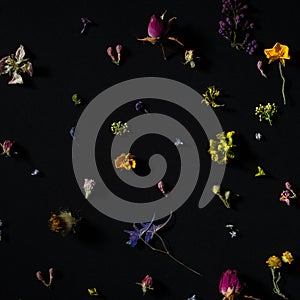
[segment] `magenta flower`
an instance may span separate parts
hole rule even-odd
[[[229,269],[222,273],[219,284],[219,292],[224,296],[223,300],[234,300],[236,296],[240,294],[242,287],[241,281],[239,279],[237,275],[237,271]]]
[[[136,40],[143,41],[147,41],[154,45],[158,43],[160,44],[162,51],[164,60],[167,60],[164,47],[163,44],[163,39],[170,40],[177,42],[179,45],[184,46],[182,42],[180,42],[177,38],[170,36],[167,35],[170,29],[171,23],[177,18],[175,17],[170,18],[167,22],[163,19],[166,13],[166,11],[159,17],[154,14],[152,15],[148,24],[148,36],[144,38],[139,38]]]
[[[145,294],[149,288],[149,290],[153,290],[153,289],[152,285],[153,281],[152,277],[148,275],[146,275],[144,279],[140,282],[135,283],[139,285],[142,287],[143,294]]]

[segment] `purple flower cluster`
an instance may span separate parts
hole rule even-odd
[[[225,19],[220,21],[219,22],[219,34],[226,39],[230,41],[231,47],[237,50],[244,50],[248,55],[253,55],[255,51],[258,47],[257,41],[253,38],[251,33],[254,27],[254,23],[247,19],[246,14],[248,7],[247,5],[242,3],[242,1],[238,0],[222,0],[223,5],[222,8],[222,14],[225,15]]]

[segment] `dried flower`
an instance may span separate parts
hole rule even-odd
[[[221,187],[218,185],[214,185],[212,189],[213,193],[219,197],[219,198],[224,204],[227,208],[230,208],[230,203],[229,201],[231,193],[230,191],[225,191],[223,196],[221,193]]]
[[[285,67],[285,61],[286,59],[290,59],[289,51],[289,47],[285,45],[283,45],[278,42],[276,42],[276,44],[270,49],[264,49],[264,53],[265,53],[267,59],[269,59],[269,63],[270,63],[276,60],[279,60],[279,69],[280,75],[282,79],[282,91],[283,101],[284,105],[286,105],[285,86],[285,79],[283,75],[282,68],[282,66]]]
[[[118,57],[118,61],[120,64],[121,56],[121,52],[123,48],[123,46],[119,44],[116,46],[116,50]]]
[[[107,53],[109,57],[110,57],[112,62],[117,65],[119,65],[121,60],[121,52],[123,48],[123,46],[119,44],[116,47],[117,56],[117,60],[115,57],[113,48],[111,46],[107,48]]]
[[[89,288],[88,291],[89,295],[92,296],[99,296],[99,295],[96,288]]]
[[[266,105],[260,104],[258,105],[260,106],[255,107],[255,115],[258,115],[259,117],[259,121],[265,120],[268,121],[271,126],[272,126],[272,119],[275,114],[276,112],[277,114],[277,107],[275,103],[267,103]]]
[[[288,299],[280,290],[278,283],[282,277],[280,271],[278,270],[282,267],[282,261],[284,262],[290,264],[294,261],[293,257],[291,253],[292,252],[287,251],[282,254],[282,260],[281,262],[280,258],[274,255],[273,255],[267,259],[266,263],[270,269],[272,277],[273,289],[274,293],[286,300]]]
[[[267,77],[262,68],[262,61],[258,61],[257,64],[257,68],[260,72],[263,77],[267,78]]]
[[[84,183],[83,188],[85,192],[85,197],[87,200],[90,195],[96,184],[96,183],[94,179],[86,179],[88,178],[84,179]]]
[[[70,131],[69,132],[69,133],[73,140],[74,138],[75,140],[75,127],[71,127]]]
[[[255,51],[258,47],[257,41],[252,37],[252,31],[254,28],[254,23],[249,20],[247,16],[248,5],[244,4],[242,0],[222,0],[222,13],[224,16],[224,20],[219,21],[219,34],[223,37],[230,42],[232,48],[239,50],[244,50],[248,55],[253,55]]]
[[[116,169],[117,168],[123,168],[127,170],[130,170],[136,167],[136,161],[133,157],[131,153],[126,153],[128,154],[123,153],[117,157],[114,161]]]
[[[82,17],[81,20],[82,24],[83,22],[83,27],[80,33],[82,34],[85,33],[85,32],[89,23],[90,25],[92,22],[92,21],[85,17]]]
[[[235,146],[233,142],[232,136],[236,133],[234,131],[230,131],[228,132],[222,132],[217,134],[216,136],[218,140],[218,141],[211,139],[210,138],[209,144],[210,146],[208,152],[211,155],[211,159],[219,164],[227,164],[229,160],[229,159],[233,159],[235,156],[232,150]]]
[[[23,84],[23,79],[21,75],[21,73],[26,73],[30,76],[32,77],[33,73],[32,63],[30,61],[29,63],[29,58],[24,58],[25,56],[25,51],[23,45],[20,45],[18,49],[16,50],[15,54],[12,54],[8,56],[3,57],[0,61],[0,75],[5,74],[10,74],[8,75],[13,77],[12,78],[8,83],[9,84]]]
[[[216,98],[220,95],[220,91],[216,89],[214,85],[213,86],[209,86],[204,94],[201,95],[205,98],[201,101],[207,104],[209,107],[209,105],[215,108],[216,107],[220,107],[226,105],[224,104],[217,104],[215,101]]]
[[[111,130],[114,135],[121,135],[127,132],[129,132],[128,128],[128,124],[127,123],[123,123],[120,121],[116,122],[113,122],[111,125]]]
[[[80,218],[75,217],[69,210],[60,210],[58,214],[52,213],[48,222],[50,230],[54,232],[60,233],[63,235],[61,236],[65,236],[71,231],[75,232],[75,227]]]
[[[40,172],[38,169],[34,169],[31,173],[32,176],[35,176],[39,174]]]
[[[72,101],[73,101],[75,105],[77,105],[81,104],[81,100],[78,94],[76,93],[75,92],[72,96]]]
[[[263,136],[261,133],[257,132],[256,134],[255,132],[255,139],[259,141],[262,140]]]
[[[257,166],[258,171],[257,172],[254,176],[256,177],[265,176],[266,174],[264,170],[259,166]]]
[[[49,283],[47,283],[42,275],[42,272],[41,271],[37,271],[36,274],[37,279],[43,283],[43,285],[49,288],[51,287],[53,280],[53,274],[54,270],[55,269],[51,268],[49,270]]]
[[[229,269],[222,273],[219,284],[219,292],[224,296],[223,300],[234,300],[240,293],[242,289],[242,284],[237,275],[237,271]]]
[[[135,105],[135,109],[138,111],[148,113],[148,111],[145,107],[142,101],[140,100],[136,102]]]
[[[228,224],[224,226],[229,229],[230,229],[229,233],[231,237],[232,238],[236,237],[239,230],[237,227],[231,224]]]
[[[195,60],[200,58],[196,56],[195,57],[194,50],[194,49],[190,50],[186,50],[184,54],[184,56],[185,60],[184,65],[189,64],[191,68],[195,68],[196,65]]]
[[[14,145],[14,141],[9,140],[5,140],[2,144],[0,143],[1,148],[2,146],[2,153],[0,155],[6,155],[7,157],[11,157],[11,153],[13,145]],[[14,153],[16,153],[15,151]]]
[[[183,143],[179,138],[175,138],[175,143],[174,141],[175,146],[183,145]]]
[[[164,182],[161,180],[160,180],[157,185],[158,189],[161,191],[163,195],[167,197],[168,195],[165,189]]]
[[[144,294],[148,291],[146,290],[153,290],[154,288],[152,286],[153,281],[151,276],[147,275],[146,275],[144,279],[140,282],[135,283],[139,285],[140,285],[142,289],[143,294]]]
[[[198,276],[202,276],[200,273],[189,267],[183,263],[173,256],[167,248],[166,244],[160,234],[158,234],[158,231],[167,225],[171,218],[172,214],[170,214],[169,218],[163,223],[159,225],[153,224],[154,217],[149,223],[141,223],[141,228],[138,228],[134,223],[133,226],[134,230],[130,231],[131,230],[125,230],[123,231],[129,234],[129,240],[125,243],[132,247],[136,246],[139,240],[140,240],[153,251],[168,255],[172,259],[176,262],[192,272],[198,275]],[[154,247],[149,242],[156,236],[161,242],[162,249]]]
[[[288,205],[290,205],[290,200],[293,199],[297,198],[297,196],[295,192],[293,190],[290,183],[288,182],[285,183],[286,190],[283,190],[281,193],[280,198],[279,200],[286,203]]]
[[[154,45],[158,43],[159,43],[161,47],[164,60],[167,60],[164,47],[163,44],[164,40],[169,40],[177,42],[179,45],[184,46],[182,42],[181,42],[176,38],[168,35],[172,21],[173,21],[178,18],[174,17],[170,18],[167,22],[163,19],[166,13],[166,11],[159,17],[154,14],[151,17],[148,26],[148,37],[143,38],[139,38],[136,40],[143,41],[147,41]]]
[[[196,295],[192,295],[194,296],[188,298],[187,300],[196,300]]]

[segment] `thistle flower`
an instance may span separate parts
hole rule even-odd
[[[137,282],[136,284],[141,286],[143,294],[144,294],[149,290],[153,290],[154,288],[152,286],[153,281],[151,276],[147,275],[146,275],[144,279],[140,282]]]
[[[237,50],[244,50],[248,55],[253,55],[255,51],[258,47],[258,43],[252,36],[252,32],[254,28],[254,23],[250,21],[247,17],[248,5],[244,4],[242,0],[222,0],[222,13],[224,16],[224,20],[219,21],[219,34],[224,38],[230,42],[231,47]]]
[[[92,191],[94,188],[96,184],[95,180],[93,179],[88,179],[86,178],[85,177],[84,182],[83,188],[85,192],[85,198],[88,199],[88,198],[92,192]]]
[[[33,63],[29,62],[29,58],[25,58],[25,53],[24,46],[20,45],[18,49],[16,50],[15,54],[12,54],[8,56],[3,57],[0,61],[0,75],[5,74],[10,74],[8,75],[13,77],[12,78],[8,83],[9,84],[23,84],[23,79],[21,75],[21,73],[27,73],[31,78],[33,74],[33,69],[32,64]]]
[[[71,231],[75,232],[75,227],[79,219],[72,214],[69,210],[60,210],[58,214],[52,213],[48,221],[50,230],[57,233],[61,233],[63,235],[61,236],[65,236]]]
[[[237,297],[240,293],[242,289],[242,284],[237,275],[237,271],[229,269],[222,273],[219,284],[219,292],[224,296],[223,300],[233,300],[237,298]]]
[[[271,126],[272,126],[272,120],[273,116],[277,113],[277,107],[275,103],[267,103],[266,105],[260,104],[258,105],[260,106],[255,107],[255,115],[258,115],[259,117],[259,121],[265,120],[268,121]]]
[[[158,43],[161,47],[164,61],[165,60],[167,60],[164,47],[163,44],[164,40],[169,40],[177,42],[179,45],[183,46],[183,43],[181,42],[176,38],[168,35],[169,29],[170,31],[171,23],[178,18],[174,17],[170,18],[167,22],[163,19],[166,13],[166,10],[160,17],[155,14],[152,15],[148,24],[148,37],[142,38],[137,38],[137,40],[142,41],[147,41],[154,45]]]

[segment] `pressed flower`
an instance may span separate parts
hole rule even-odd
[[[35,176],[39,174],[40,172],[38,169],[34,169],[31,173],[32,176]]]
[[[165,189],[165,186],[163,181],[161,180],[160,180],[157,185],[158,189],[161,191],[164,196],[167,196],[168,195]]]
[[[119,44],[115,47],[117,54],[117,59],[116,59],[113,48],[110,45],[107,49],[107,53],[108,55],[111,59],[112,63],[117,64],[115,65],[119,65],[121,60],[121,52],[123,48],[124,47],[120,44]]]
[[[259,116],[259,120],[260,122],[264,120],[268,121],[271,126],[272,126],[273,117],[277,112],[277,105],[274,103],[267,103],[266,105],[260,104],[258,105],[260,106],[255,107],[255,115],[257,115]]]
[[[49,270],[49,282],[47,283],[44,278],[41,271],[37,271],[36,274],[36,278],[43,283],[43,285],[49,288],[51,287],[53,280],[53,274],[54,270],[55,269],[51,268]]]
[[[229,269],[222,273],[219,284],[219,291],[224,297],[223,299],[233,300],[234,299],[239,295],[242,289],[242,284],[237,275],[237,271]]]
[[[96,288],[89,288],[88,291],[89,295],[92,296],[99,296],[99,295]]]
[[[267,265],[271,268],[276,269],[280,268],[282,266],[282,262],[281,262],[280,258],[274,255],[270,257],[269,257],[267,261],[266,260]]]
[[[286,190],[283,190],[281,193],[279,200],[286,203],[288,205],[290,205],[290,200],[293,199],[297,198],[297,196],[295,192],[293,190],[290,183],[288,182],[285,183]]]
[[[183,46],[183,43],[178,40],[177,38],[171,36],[167,36],[170,29],[171,23],[178,18],[174,17],[170,18],[167,22],[163,19],[166,13],[166,10],[160,17],[155,14],[152,15],[148,24],[148,36],[144,38],[139,38],[136,40],[143,41],[147,41],[154,45],[158,43],[160,44],[162,51],[164,60],[167,60],[164,47],[163,45],[163,41],[164,39],[174,41],[178,43],[179,45]]]
[[[294,261],[294,259],[292,253],[288,251],[286,251],[282,254],[282,258],[281,256],[283,262],[290,264]]]
[[[120,44],[119,43],[116,47],[117,56],[117,60],[120,64],[121,56],[121,52],[123,48],[124,47]]]
[[[117,168],[123,168],[127,170],[130,170],[136,167],[136,161],[133,157],[131,153],[126,153],[128,154],[123,153],[117,157],[114,161],[116,169]]]
[[[255,132],[255,139],[259,141],[262,140],[263,136],[261,133],[257,132],[256,134]]]
[[[80,33],[82,34],[85,33],[85,32],[89,23],[90,25],[92,22],[91,20],[85,17],[83,17],[82,16],[81,21],[83,25],[83,27]]]
[[[60,233],[64,236],[68,234],[68,233],[72,231],[75,232],[75,227],[79,219],[72,214],[69,210],[60,210],[58,214],[52,213],[48,221],[50,230],[54,232]]]
[[[153,219],[149,222],[145,223],[141,223],[141,228],[138,228],[134,223],[133,226],[134,230],[130,231],[129,230],[125,230],[123,231],[129,234],[129,239],[126,243],[132,247],[136,246],[139,240],[141,241],[152,250],[156,252],[159,252],[168,256],[176,262],[192,272],[198,275],[198,276],[202,276],[200,273],[189,267],[179,260],[172,255],[168,249],[167,250],[166,244],[160,234],[158,234],[158,230],[162,229],[170,220],[171,218],[171,214],[168,219],[163,223],[159,225],[155,225],[153,224],[154,216]],[[162,249],[154,247],[149,243],[152,239],[155,236],[159,239],[161,243]]]
[[[73,101],[75,105],[77,105],[81,104],[81,100],[78,94],[76,93],[75,92],[72,96],[72,101]]]
[[[205,98],[201,101],[207,104],[205,105],[212,106],[213,108],[217,107],[220,107],[226,105],[224,104],[217,104],[215,101],[216,98],[220,95],[220,91],[213,85],[211,86],[209,86],[204,94],[201,95]]]
[[[135,109],[140,112],[143,112],[148,113],[148,111],[145,107],[144,103],[140,100],[136,102],[135,105]]]
[[[256,177],[265,176],[266,174],[264,170],[259,166],[257,166],[258,171],[257,172],[254,176]]]
[[[290,59],[289,51],[289,47],[285,45],[283,45],[278,42],[276,42],[276,44],[270,49],[264,49],[264,53],[269,61],[269,63],[270,63],[276,60],[279,60],[279,69],[280,75],[282,79],[282,91],[283,101],[284,105],[286,105],[285,86],[285,79],[283,75],[282,68],[282,66],[285,67],[285,61],[286,59]]]
[[[272,277],[273,288],[273,292],[279,296],[286,300],[288,299],[281,291],[279,285],[278,285],[280,280],[282,277],[280,271],[281,265],[282,267],[282,262],[278,256],[272,255],[271,258],[270,256],[266,262],[266,263],[270,269]],[[291,252],[286,251],[288,252],[283,253],[282,258],[284,258],[286,260],[291,262],[292,257],[290,253]]]
[[[262,61],[258,61],[257,63],[257,67],[263,77],[267,78],[267,77],[262,68]]]
[[[225,191],[223,196],[221,192],[221,187],[218,185],[214,185],[212,189],[213,193],[219,197],[219,198],[227,208],[230,208],[230,203],[229,201],[231,193],[230,191]]]
[[[95,180],[94,179],[90,179],[86,178],[85,177],[84,182],[83,188],[85,192],[85,198],[88,199],[88,198],[92,192],[92,191],[94,188],[96,184]]]
[[[1,148],[2,146],[2,151],[1,155],[6,155],[7,157],[11,157],[11,151],[14,144],[14,141],[9,140],[5,140],[2,144],[0,143]]]
[[[184,56],[185,60],[184,65],[189,64],[191,68],[195,68],[196,67],[196,63],[195,60],[200,58],[196,56],[195,55],[195,50],[193,49],[191,50],[186,50],[184,54]]]
[[[127,123],[123,123],[120,121],[116,122],[113,122],[111,125],[111,130],[114,135],[121,135],[127,132],[129,132],[128,128],[128,124]]]
[[[183,145],[183,143],[179,138],[175,138],[175,143],[174,141],[175,146]]]
[[[32,64],[33,63],[29,62],[29,58],[25,58],[25,53],[24,46],[20,45],[18,49],[16,50],[15,54],[12,54],[8,56],[3,57],[0,61],[0,75],[3,74],[8,74],[12,77],[8,84],[23,84],[23,79],[21,75],[23,73],[27,73],[31,78],[33,74],[33,69]]]
[[[153,290],[154,288],[152,286],[153,280],[151,276],[148,275],[147,274],[141,282],[137,282],[136,284],[140,285],[142,289],[143,294],[144,294],[149,290]]]

